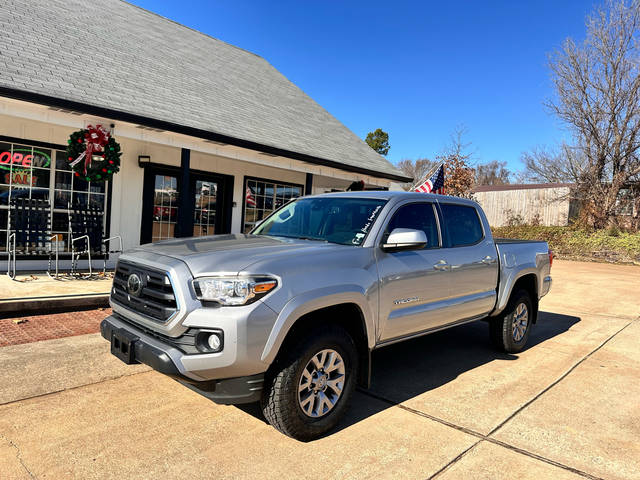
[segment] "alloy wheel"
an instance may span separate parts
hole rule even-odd
[[[321,417],[329,413],[336,405],[342,393],[345,383],[346,373],[344,360],[338,352],[332,349],[324,349],[312,356],[303,370],[299,381],[298,392],[299,405],[305,415],[315,418]]]
[[[512,325],[512,333],[514,341],[518,342],[521,341],[525,334],[528,326],[528,309],[525,303],[519,303],[516,307]]]

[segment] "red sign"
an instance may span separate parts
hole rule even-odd
[[[5,151],[0,152],[0,168],[5,169],[10,169],[11,164],[15,167],[32,167],[30,166],[45,168],[50,165],[50,156],[43,152],[37,150],[33,150],[33,154],[31,153],[32,149],[14,149],[13,152]]]
[[[4,177],[5,177],[5,183],[8,184],[30,186],[35,186],[37,183],[37,177],[32,175],[29,171],[23,170],[19,170],[11,173],[6,173]]]

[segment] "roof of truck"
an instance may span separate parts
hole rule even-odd
[[[341,197],[364,198],[388,200],[395,199],[435,200],[441,203],[445,202],[450,203],[468,204],[469,205],[478,206],[478,204],[472,200],[467,199],[460,197],[437,194],[413,192],[376,190],[374,191],[333,192],[314,195],[309,197]]]

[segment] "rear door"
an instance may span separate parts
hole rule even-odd
[[[498,269],[497,252],[492,237],[484,230],[489,228],[482,220],[476,207],[469,205],[445,202],[438,202],[443,235],[443,250],[442,255],[450,269],[451,290],[450,295],[450,318],[454,322],[484,315],[490,312],[495,304],[497,295]]]
[[[449,272],[444,262],[440,231],[434,202],[406,202],[396,209],[388,221],[376,251],[380,281],[380,317],[381,321],[380,340],[385,341],[430,329],[447,322],[447,301],[449,297]],[[424,230],[428,243],[423,249],[397,252],[384,252],[380,247],[394,228],[406,228]]]

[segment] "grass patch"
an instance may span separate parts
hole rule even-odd
[[[499,238],[525,239],[532,240],[542,240],[547,241],[557,258],[608,261],[608,262],[640,264],[640,232],[633,233],[623,232],[616,229],[596,230],[590,230],[573,227],[521,225],[509,226],[492,228],[493,236]]]

